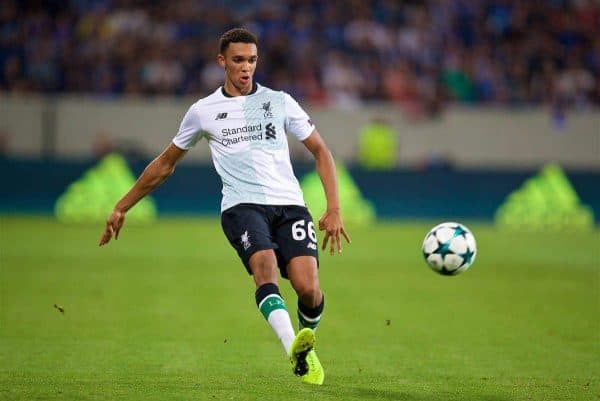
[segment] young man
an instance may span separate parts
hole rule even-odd
[[[342,251],[341,235],[350,243],[341,218],[335,167],[332,155],[308,116],[291,96],[256,84],[253,79],[257,61],[257,38],[245,29],[232,29],[221,36],[217,60],[225,73],[224,85],[211,94],[192,105],[184,117],[178,132],[169,146],[148,165],[133,187],[116,205],[109,217],[100,241],[101,246],[107,244],[114,235],[116,240],[124,222],[126,212],[172,174],[178,161],[202,138],[207,138],[214,165],[222,180],[222,226],[225,234],[255,281],[257,306],[281,341],[296,373],[307,383],[323,384],[324,372],[314,350],[315,338],[314,331],[318,326],[324,306],[324,297],[319,285],[317,243],[313,221],[305,205],[300,187],[291,167],[286,133],[303,142],[315,158],[317,171],[321,179],[327,201],[327,209],[319,220],[319,229],[325,231],[322,249],[329,247],[331,253]],[[298,296],[297,311],[300,330],[296,336],[289,315],[278,288],[279,274],[288,279]]]

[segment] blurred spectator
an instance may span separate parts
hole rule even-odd
[[[353,109],[360,106],[360,94],[362,82],[358,73],[352,64],[350,56],[337,51],[330,52],[325,60],[322,70],[324,86],[327,91],[329,99],[333,104],[345,109]]]
[[[345,0],[331,3],[315,0],[284,0],[276,2],[229,0],[161,0],[151,1],[113,0],[67,0],[62,2],[31,0],[5,0],[0,3],[0,91],[19,91],[91,93],[101,96],[142,95],[205,95],[221,83],[222,73],[214,64],[218,35],[234,26],[247,26],[260,36],[260,72],[257,78],[261,83],[289,91],[298,99],[353,109],[368,101],[394,101],[411,117],[421,118],[438,115],[445,102],[477,104],[524,105],[547,104],[552,107],[582,108],[600,104],[600,4],[593,0],[480,0],[476,1],[458,0]]]
[[[559,73],[556,79],[556,87],[557,95],[565,104],[574,104],[580,106],[586,106],[591,100],[596,85],[594,76],[581,65],[581,61],[575,57],[571,57],[567,62],[565,69]]]

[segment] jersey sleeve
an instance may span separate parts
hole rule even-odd
[[[178,132],[173,139],[173,143],[180,149],[187,150],[191,148],[201,139],[202,135],[201,121],[200,114],[198,113],[196,104],[193,104],[188,110],[183,118]]]
[[[309,116],[302,108],[289,94],[284,93],[285,101],[286,116],[285,125],[286,133],[290,134],[300,141],[302,141],[309,137],[315,128],[315,126]]]

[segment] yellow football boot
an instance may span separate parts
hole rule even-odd
[[[303,383],[318,385],[322,385],[324,381],[325,375],[324,370],[320,362],[314,349],[309,351],[306,357],[306,362],[308,366],[308,373],[301,378]]]
[[[290,348],[290,360],[295,375],[300,376],[306,375],[309,371],[309,367],[307,361],[307,356],[312,349],[314,348],[316,340],[315,335],[313,330],[309,328],[304,328],[298,332]]]

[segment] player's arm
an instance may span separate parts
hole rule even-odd
[[[340,206],[336,171],[334,159],[330,151],[322,138],[316,129],[302,142],[315,158],[317,172],[321,180],[325,193],[327,204],[327,208],[325,212],[319,220],[319,229],[326,232],[323,240],[322,249],[326,249],[328,242],[330,243],[330,253],[334,254],[336,246],[339,253],[342,249],[340,234],[343,235],[347,242],[351,243],[350,238],[345,230],[340,210]]]
[[[118,239],[119,232],[124,222],[126,212],[132,208],[139,201],[154,190],[172,174],[178,161],[184,156],[187,151],[179,148],[171,143],[159,156],[149,163],[132,188],[117,203],[107,220],[105,229],[100,240],[99,246],[107,244],[113,236]]]

